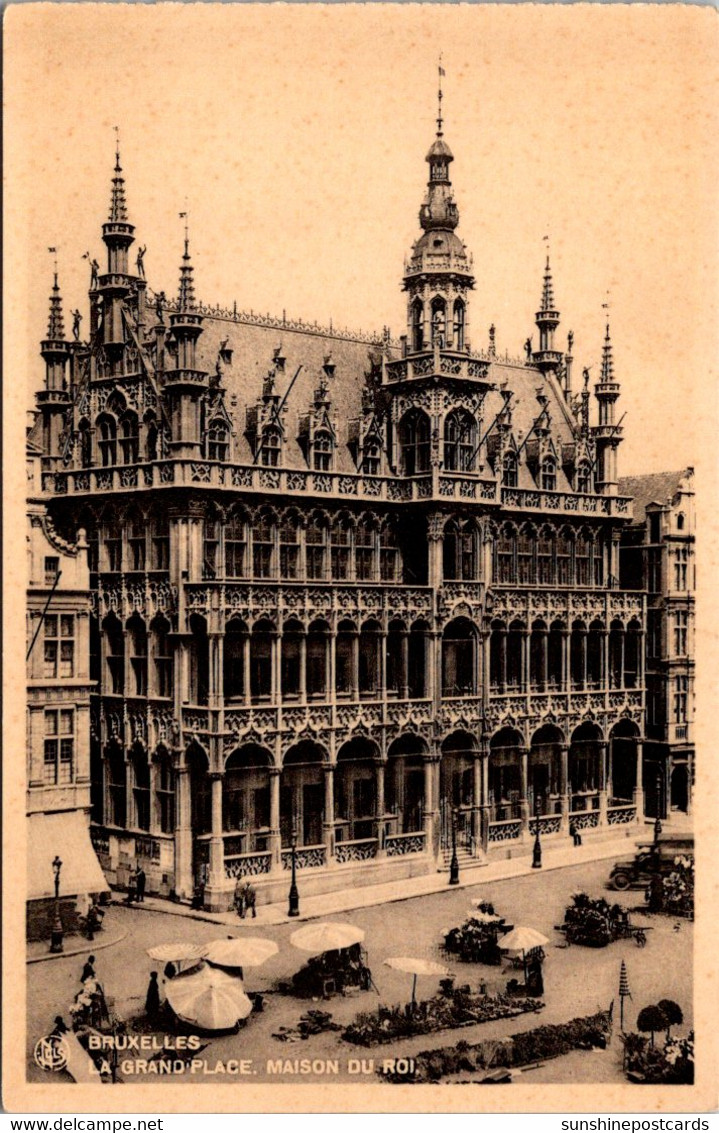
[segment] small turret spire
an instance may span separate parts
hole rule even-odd
[[[437,120],[437,137],[440,138],[443,136],[443,126],[442,103],[443,96],[442,85],[442,78],[446,75],[442,63],[442,53],[440,52],[438,64],[438,111]]]
[[[108,218],[110,222],[127,222],[128,218],[125,190],[125,186],[120,159],[119,136],[119,127],[114,127],[116,134],[116,158],[112,183],[110,210]]]
[[[196,305],[195,300],[193,270],[189,250],[189,240],[188,211],[179,214],[180,219],[184,219],[184,252],[180,269],[180,276],[178,306],[178,311],[193,311]]]
[[[602,383],[614,383],[613,356],[613,352],[610,333],[609,316],[609,302],[607,301],[602,305],[607,314],[606,331],[604,340],[602,357],[601,378]]]
[[[54,255],[54,268],[52,293],[49,300],[49,318],[47,340],[64,340],[64,324],[61,295],[58,280],[57,248],[48,248],[49,252]]]
[[[550,311],[554,309],[554,304],[553,283],[551,271],[549,251],[547,251],[546,261],[541,303],[543,311]]]

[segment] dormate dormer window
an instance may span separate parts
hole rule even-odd
[[[548,456],[542,460],[541,467],[541,489],[547,491],[555,491],[557,486],[556,460],[552,457]]]
[[[120,423],[121,428],[120,443],[123,464],[135,464],[138,460],[139,438],[139,427],[137,414],[129,410],[124,415]]]
[[[229,447],[227,426],[223,420],[215,418],[210,422],[208,431],[207,450],[208,460],[227,461]]]
[[[273,425],[266,427],[262,434],[260,457],[260,463],[266,467],[276,467],[280,465],[281,442],[280,429]]]
[[[577,492],[581,494],[589,494],[591,491],[591,467],[587,461],[581,461],[577,470]]]
[[[465,410],[458,409],[449,414],[445,420],[444,433],[444,467],[445,471],[460,472],[472,471],[474,465],[474,458],[476,443],[476,425],[473,416]]]
[[[510,488],[516,488],[518,481],[518,465],[516,453],[512,450],[505,452],[503,457],[502,468],[502,486]]]
[[[96,424],[99,435],[98,445],[102,467],[108,467],[116,464],[117,436],[117,426],[115,418],[108,414],[102,414],[97,420]]]
[[[315,433],[312,444],[312,463],[314,471],[325,472],[331,470],[333,450],[333,442],[331,434],[325,430],[320,430]]]
[[[430,466],[430,422],[428,416],[420,410],[412,409],[405,414],[400,422],[399,429],[399,438],[401,458],[401,468],[404,475],[411,476],[428,471]]]
[[[360,471],[367,475],[379,475],[381,463],[381,447],[379,439],[373,436],[366,439],[364,445]]]

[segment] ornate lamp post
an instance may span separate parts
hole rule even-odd
[[[291,841],[291,883],[289,891],[289,898],[288,917],[296,917],[300,915],[299,902],[299,894],[296,881],[296,859],[297,837],[296,827],[293,826]]]
[[[532,868],[537,869],[542,868],[542,851],[540,837],[540,827],[539,816],[540,814],[539,799],[535,797],[535,837],[533,846],[532,863]]]
[[[451,828],[452,838],[452,854],[450,864],[449,885],[455,885],[459,884],[459,865],[457,853],[456,833],[457,831],[457,810],[455,806],[452,811],[452,824]]]
[[[657,843],[662,830],[662,826],[660,818],[662,794],[662,775],[658,770],[656,777],[656,814],[654,826],[654,839]]]
[[[52,862],[54,877],[55,897],[54,920],[51,937],[50,950],[51,953],[60,953],[64,951],[63,938],[63,927],[60,912],[59,890],[60,886],[60,876],[62,865],[62,861],[57,854]]]

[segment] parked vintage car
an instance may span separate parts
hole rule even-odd
[[[694,856],[694,834],[681,835],[661,834],[657,840],[636,842],[637,852],[633,858],[616,862],[613,867],[608,882],[608,887],[617,890],[632,888],[644,889],[655,874],[669,874],[673,868],[676,856]]]

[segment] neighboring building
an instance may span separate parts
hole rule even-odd
[[[99,894],[108,888],[90,840],[90,696],[94,688],[89,677],[90,582],[84,531],[78,531],[76,541],[70,544],[55,531],[40,493],[40,451],[29,443],[27,460],[29,490],[27,535],[29,578],[27,610],[28,657],[27,784],[28,844],[27,929],[30,939],[49,937],[54,917],[54,876],[52,862],[57,854],[61,859],[60,890],[63,927],[70,929],[76,926],[75,904],[79,894]]]
[[[35,437],[43,439],[43,494],[61,531],[87,530],[92,571],[91,676],[100,686],[93,703],[93,835],[109,878],[121,885],[131,862],[142,861],[151,891],[187,896],[201,878],[209,908],[227,907],[237,876],[253,875],[261,901],[285,896],[294,830],[303,892],[318,892],[427,872],[446,860],[455,823],[461,854],[478,860],[527,848],[535,810],[546,838],[565,836],[570,819],[588,831],[642,821],[644,595],[617,590],[619,539],[631,516],[631,500],[617,494],[616,456],[623,432],[613,417],[618,392],[608,326],[596,396],[598,424],[590,424],[589,374],[578,397],[572,393],[572,335],[566,353],[553,342],[559,320],[548,261],[536,321],[539,342],[518,359],[498,354],[493,326],[486,347],[470,346],[471,258],[460,240],[441,121],[432,148],[420,234],[404,270],[408,332],[399,342],[207,307],[196,301],[187,236],[177,301],[149,295],[140,255],[134,271],[127,260],[134,237],[118,155],[104,237],[108,268],[92,268],[88,341],[72,341],[47,372]]]
[[[679,471],[620,479],[620,491],[635,497],[633,524],[625,531],[620,555],[622,587],[648,591],[646,651],[646,741],[644,749],[644,785],[647,815],[656,816],[658,796],[661,817],[666,817],[668,810],[690,813],[694,775],[694,747],[695,535],[694,469],[690,467]]]

